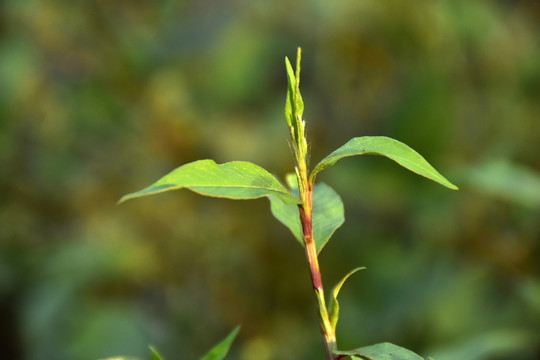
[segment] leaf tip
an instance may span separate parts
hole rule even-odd
[[[125,202],[130,199],[129,194],[123,196],[117,201],[116,205],[121,205]]]
[[[289,68],[289,66],[292,70],[292,66],[288,57],[286,55],[285,58],[285,63],[287,68]]]
[[[445,178],[443,176],[443,180],[445,181],[436,181],[440,184],[451,190],[455,190],[456,191],[460,189],[455,185],[449,181]]]
[[[116,205],[121,205],[130,200],[141,196],[140,191],[137,192],[129,193],[125,195],[124,195],[117,201]]]
[[[149,347],[151,355],[151,359],[154,360],[164,360],[162,356],[158,351],[155,346],[151,345],[149,345]]]

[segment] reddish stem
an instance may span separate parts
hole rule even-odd
[[[320,323],[327,360],[338,360],[341,356],[332,354],[336,349],[336,341],[334,331],[329,321],[325,302],[323,285],[318,261],[316,245],[313,238],[312,207],[312,201],[313,187],[311,182],[308,185],[303,204],[299,206],[305,248],[308,261],[313,288],[316,294],[318,302]]]

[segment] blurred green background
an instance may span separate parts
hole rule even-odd
[[[339,347],[346,349],[388,340],[439,360],[540,359],[540,7],[536,1],[394,0],[283,1],[3,0],[0,7],[0,358],[16,360],[81,360],[120,355],[148,357],[148,344],[154,344],[167,359],[197,359],[238,324],[243,326],[230,354],[230,360],[324,359],[315,306],[303,250],[283,226],[271,217],[267,199],[245,202],[204,198],[185,190],[116,205],[122,195],[142,188],[181,164],[203,158],[252,161],[282,178],[292,169],[283,110],[286,91],[284,57],[295,58],[297,45],[303,48],[302,90],[314,164],[355,135],[387,135],[409,144],[462,189],[456,193],[410,173],[384,158],[366,157],[345,160],[318,177],[343,196],[347,221],[322,252],[320,261],[327,290],[354,266],[368,267],[348,281],[340,295],[342,312],[338,330]]]

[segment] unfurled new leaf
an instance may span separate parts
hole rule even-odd
[[[286,56],[285,60],[287,73],[288,86],[287,91],[287,95],[285,109],[285,115],[287,122],[289,128],[294,128],[293,124],[295,123],[294,115],[296,111],[295,110],[295,97],[296,81],[295,77],[294,72],[288,58]]]
[[[338,194],[331,188],[322,182],[314,186],[313,199],[313,235],[316,246],[317,252],[320,252],[336,230],[344,223],[344,209],[342,201]],[[302,229],[298,207],[295,205],[287,205],[280,201],[270,198],[271,202],[271,211],[275,218],[288,227],[297,240],[303,245]],[[298,195],[298,185],[295,175],[289,174],[287,181],[292,193]]]
[[[354,269],[344,276],[340,282],[336,284],[332,290],[332,295],[330,299],[328,310],[331,324],[334,331],[336,330],[336,328],[339,316],[339,303],[337,299],[340,290],[343,285],[348,278],[355,273],[360,270],[366,269],[364,267],[359,267]]]
[[[264,169],[252,163],[240,161],[218,164],[211,160],[199,160],[179,167],[145,189],[126,195],[120,199],[120,203],[130,199],[159,193],[167,191],[185,188],[202,195],[233,199],[253,199],[263,197],[277,198],[287,204],[297,204],[301,202],[294,196],[272,175]]]
[[[417,152],[408,146],[394,139],[380,136],[372,137],[367,136],[354,138],[341,147],[336,150],[319,162],[312,172],[309,178],[313,179],[317,173],[328,167],[332,166],[339,160],[345,157],[368,154],[372,154],[385,156],[395,161],[402,166],[418,174],[434,181],[444,186],[454,190],[459,189],[451,183],[436,170]]]
[[[422,357],[411,351],[393,344],[385,342],[348,351],[335,351],[333,354],[350,356],[353,358],[359,358],[363,360],[423,360]]]
[[[296,170],[301,178],[301,187],[307,187],[307,164],[308,154],[307,141],[305,135],[305,123],[302,117],[304,106],[301,94],[299,89],[300,75],[301,48],[298,48],[297,54],[296,71],[295,73],[287,57],[285,60],[287,73],[288,87],[285,109],[285,115],[291,138],[291,145],[295,160]]]
[[[286,56],[285,60],[287,73],[288,87],[285,113],[288,125],[296,128],[297,121],[299,121],[302,117],[304,109],[304,104],[299,88],[299,81],[301,52],[298,48],[296,69],[296,73],[295,73],[289,60]]]
[[[228,336],[217,345],[208,352],[205,356],[200,359],[202,360],[220,360],[224,359],[227,354],[232,343],[239,332],[240,326],[238,326],[230,332]]]

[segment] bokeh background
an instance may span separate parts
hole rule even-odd
[[[220,162],[244,160],[263,166],[282,179],[292,168],[283,111],[286,89],[284,56],[294,59],[298,45],[303,49],[302,91],[314,163],[355,135],[387,135],[411,145],[462,190],[454,192],[413,174],[380,157],[347,158],[318,177],[343,196],[347,220],[321,254],[320,261],[327,290],[354,266],[368,267],[350,279],[340,294],[342,314],[338,328],[339,347],[346,349],[388,340],[439,360],[540,359],[540,8],[538,1],[394,0],[283,1],[5,0],[0,3],[0,338],[0,358],[15,360],[82,360],[124,355],[148,358],[148,344],[156,345],[167,359],[197,359],[238,324],[243,326],[230,354],[229,360],[324,359],[304,250],[270,214],[268,200],[238,201],[204,198],[185,190],[116,205],[121,195],[140,189],[181,164],[208,157]]]

